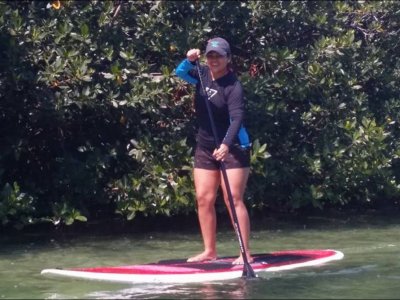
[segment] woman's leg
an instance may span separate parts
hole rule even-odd
[[[246,187],[249,174],[249,168],[237,168],[233,169],[228,169],[226,170],[233,201],[239,224],[239,227],[242,235],[243,241],[249,263],[252,259],[250,253],[249,241],[250,233],[250,222],[248,212],[243,200],[244,194]],[[223,192],[225,203],[227,207],[233,224],[232,212],[231,211],[227,193],[225,183],[221,173],[221,185]],[[243,264],[243,259],[240,253],[239,258],[233,264]]]
[[[220,170],[211,170],[196,168],[194,168],[194,179],[198,211],[198,215],[204,246],[204,251],[197,255],[188,259],[188,262],[211,260],[217,258],[216,241],[216,219],[215,202],[218,188],[220,184]]]

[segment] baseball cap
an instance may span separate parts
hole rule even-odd
[[[230,48],[229,44],[225,39],[218,37],[211,39],[208,41],[205,54],[207,55],[209,52],[214,51],[221,55],[226,56],[230,55]]]

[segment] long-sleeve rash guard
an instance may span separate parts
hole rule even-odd
[[[235,144],[239,144],[241,147],[246,148],[250,146],[249,136],[243,124],[244,116],[244,101],[242,85],[233,72],[229,72],[222,77],[216,80],[212,80],[208,66],[200,66],[200,71],[202,75],[202,80],[208,95],[205,95],[199,81],[198,73],[195,69],[195,65],[185,58],[178,66],[175,71],[177,76],[190,83],[196,85],[195,104],[195,111],[199,126],[196,138],[198,145],[212,149],[219,145],[218,143],[223,143],[230,147]],[[209,118],[205,101],[210,101],[210,105],[215,124],[218,137],[217,145],[213,134]]]

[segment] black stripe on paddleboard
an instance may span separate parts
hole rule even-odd
[[[233,267],[232,262],[237,257],[231,256],[233,257],[222,257],[212,261],[198,262],[188,262],[184,259],[162,260],[156,263],[150,263],[150,265],[173,265],[179,267],[194,268],[204,270],[212,270],[225,269],[231,266]],[[308,255],[290,254],[275,255],[269,254],[256,254],[252,255],[253,259],[253,263],[262,263],[272,265],[276,264],[289,263],[287,262],[294,263],[299,262],[311,258]]]

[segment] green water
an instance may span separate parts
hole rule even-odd
[[[71,236],[59,238],[28,234],[18,237],[0,237],[0,298],[41,299],[153,299],[161,298],[176,299],[182,298],[191,299],[266,299],[289,298],[308,299],[312,298],[329,299],[400,299],[400,220],[383,218],[363,221],[352,224],[345,220],[327,220],[315,218],[308,220],[307,224],[300,223],[290,224],[282,223],[267,227],[259,226],[252,233],[252,253],[292,249],[335,249],[344,252],[344,258],[319,267],[307,267],[289,271],[260,273],[261,278],[256,280],[244,280],[240,279],[218,282],[174,285],[170,284],[138,284],[132,285],[43,277],[40,273],[42,268],[107,266],[146,263],[164,259],[183,258],[198,252],[201,248],[200,238],[197,231],[152,232],[141,234],[106,234]],[[237,239],[230,228],[219,229],[218,240],[219,255],[235,255],[238,251]]]

